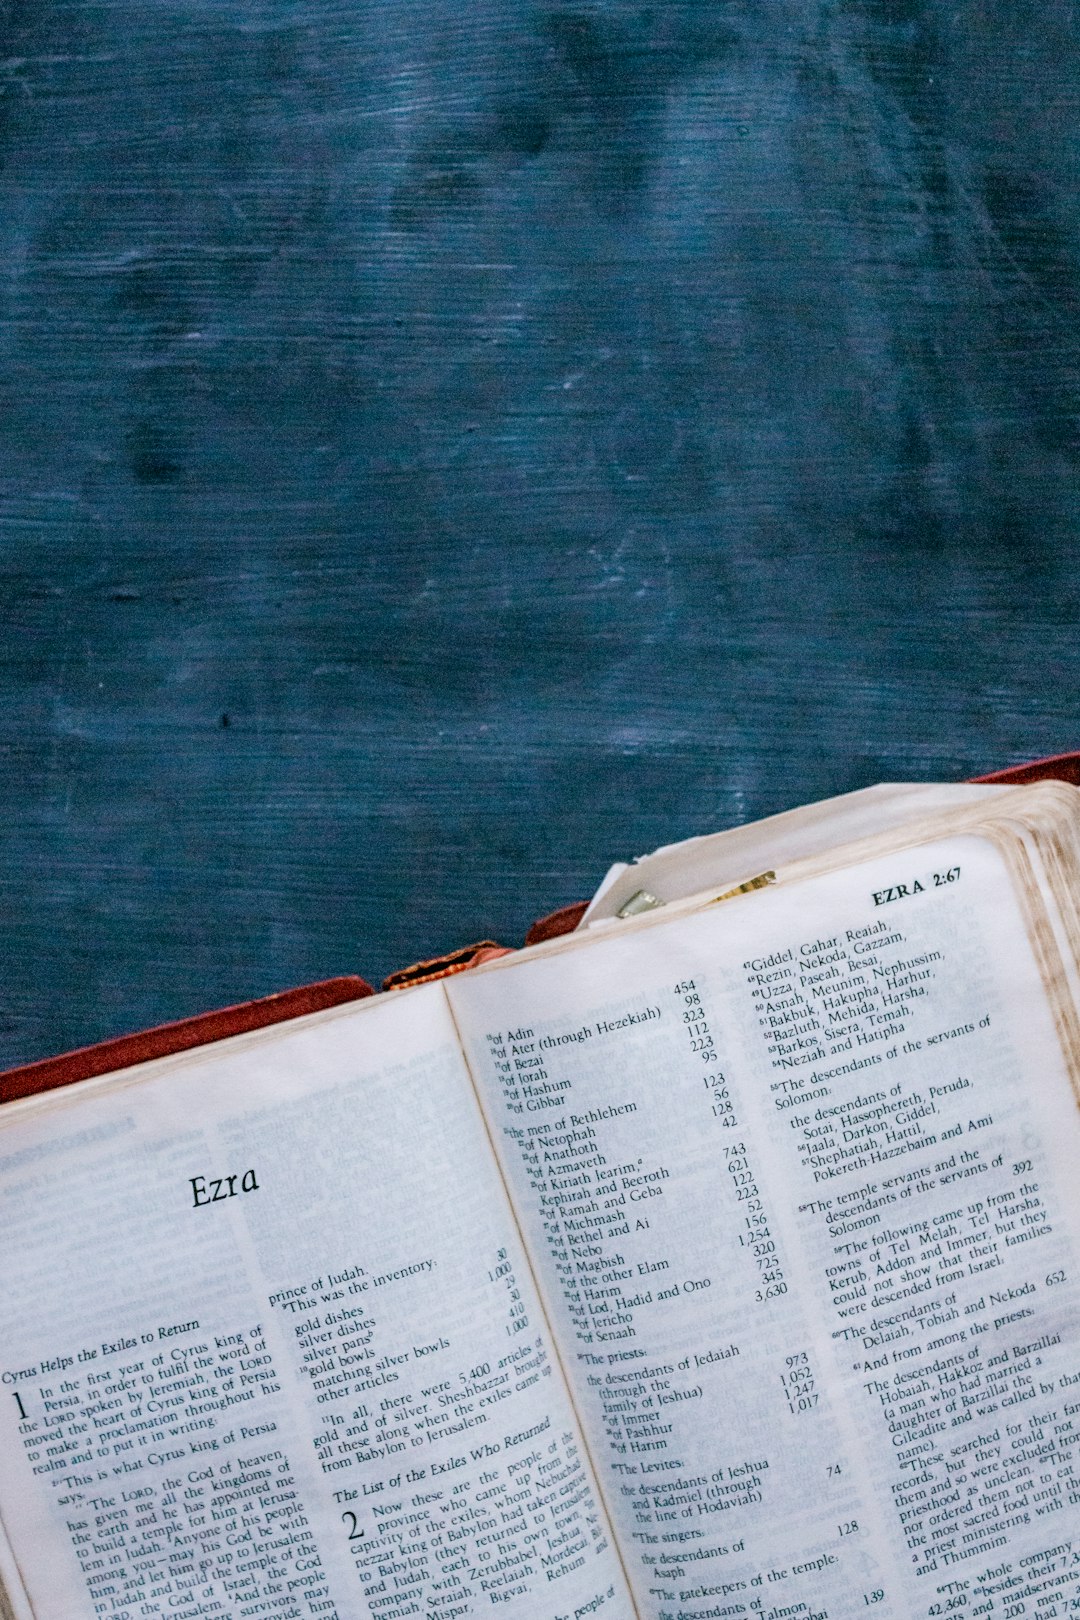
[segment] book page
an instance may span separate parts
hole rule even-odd
[[[629,863],[613,865],[593,897],[578,927],[583,927],[620,916],[620,908],[643,889],[661,904],[732,887],[768,868],[778,870],[863,838],[895,831],[923,817],[982,804],[1016,790],[993,785],[962,783],[958,784],[882,784],[787,811],[756,822],[666,845]]]
[[[274,1616],[282,1620],[393,1620],[416,1613],[437,1620],[494,1612],[521,1620],[631,1613],[625,1581],[440,985],[376,1003],[361,1003],[0,1111],[5,1311],[0,1327],[0,1516],[19,1574],[9,1580],[17,1606],[41,1620]]]
[[[1076,1096],[1007,862],[990,838],[963,835],[666,921],[652,920],[478,971],[449,990],[553,1318],[641,1613],[653,1620],[708,1620],[718,1615],[813,1616],[1071,1615],[1080,1599],[1080,1208],[1075,1191],[1080,1135]]]

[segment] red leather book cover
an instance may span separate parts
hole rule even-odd
[[[372,986],[358,976],[342,976],[159,1026],[153,1029],[115,1038],[62,1055],[22,1065],[0,1074],[0,1104],[157,1058],[167,1056],[374,994]]]
[[[206,1044],[374,994],[373,987],[358,976],[343,976],[110,1040],[60,1056],[19,1066],[0,1074],[0,1104]],[[1053,778],[1080,787],[1080,752],[1071,752],[1017,765],[971,779],[980,783],[1018,784]],[[390,976],[386,986],[394,988],[459,971],[502,953],[503,948],[488,941]],[[573,931],[587,907],[585,902],[564,907],[533,924],[525,940],[528,945]],[[432,970],[419,975],[418,968]]]
[[[1011,785],[1052,779],[1061,780],[1075,786],[1080,786],[1080,752],[1070,752],[1010,767],[971,779],[977,783]]]

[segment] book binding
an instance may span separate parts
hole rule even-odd
[[[0,1104],[190,1049],[372,995],[375,988],[358,976],[347,975],[312,984],[101,1042],[69,1053],[21,1065],[0,1074]],[[398,989],[461,972],[508,951],[493,941],[484,941],[398,971],[384,980],[384,989]],[[1058,779],[1080,788],[1080,750],[1015,765],[972,778],[974,783],[1008,785]],[[533,923],[524,939],[527,946],[573,932],[587,910],[587,901],[563,906]]]

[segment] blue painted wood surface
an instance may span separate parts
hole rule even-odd
[[[418,956],[489,934],[516,943],[534,914],[590,891],[612,857],[882,779],[946,779],[1080,743],[1076,422],[1078,396],[1077,31],[1073,6],[1012,0],[665,0],[650,7],[617,0],[0,0],[0,903],[4,917],[0,1058],[12,1061],[341,970],[377,976]]]

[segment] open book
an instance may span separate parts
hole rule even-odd
[[[517,1620],[711,1620],[716,1617],[1066,1616],[1080,1605],[1080,1024],[1080,790],[1041,786],[884,791],[681,847],[612,876],[581,931],[457,977],[315,1014],[6,1106],[0,1113],[4,1317],[0,1327],[0,1575],[16,1620],[337,1619],[502,1616]],[[642,889],[668,903],[625,921],[616,915]]]

